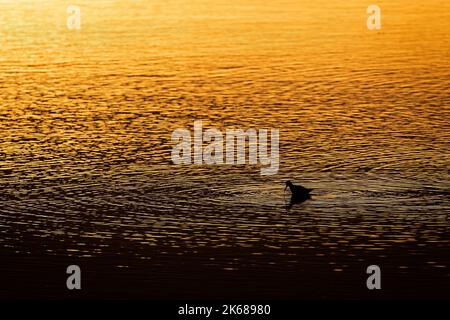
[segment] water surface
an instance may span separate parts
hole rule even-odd
[[[383,14],[381,31],[368,31],[365,1],[273,1],[269,3],[254,0],[78,1],[82,14],[82,29],[74,32],[66,29],[66,1],[0,1],[0,242],[2,261],[12,261],[2,268],[12,279],[26,277],[21,271],[27,264],[37,270],[53,270],[52,258],[93,263],[88,277],[99,278],[105,269],[116,279],[135,277],[136,285],[129,289],[144,298],[166,291],[168,297],[219,296],[228,292],[230,297],[246,295],[233,289],[244,283],[250,296],[282,297],[355,296],[355,289],[365,285],[365,268],[372,263],[388,269],[386,290],[396,297],[448,294],[450,229],[449,156],[450,126],[449,1],[378,1]],[[192,128],[194,120],[203,120],[205,128],[276,128],[280,130],[280,172],[275,176],[261,177],[258,166],[176,166],[171,163],[171,132],[178,128]],[[315,189],[311,200],[287,209],[283,186],[287,178]],[[189,283],[211,281],[201,292],[177,284],[184,279]],[[35,286],[35,294],[59,295],[59,289]],[[11,288],[5,286],[1,296],[11,296]],[[108,290],[103,285],[97,287],[99,297]]]

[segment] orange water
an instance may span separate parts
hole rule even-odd
[[[48,1],[0,1],[0,246],[4,252],[35,255],[67,255],[95,257],[110,251],[130,253],[143,259],[150,258],[155,248],[168,247],[184,256],[200,248],[245,248],[258,255],[270,249],[282,256],[290,249],[315,248],[329,257],[337,273],[348,267],[348,261],[333,260],[334,253],[351,258],[360,252],[375,251],[381,259],[385,251],[400,246],[407,248],[394,260],[404,273],[409,267],[402,264],[402,256],[426,253],[429,248],[444,248],[450,245],[449,201],[450,101],[449,33],[450,9],[449,1],[376,1],[382,10],[382,29],[370,32],[366,27],[366,1],[263,1],[252,0],[76,1],[82,11],[81,31],[66,30],[66,1]],[[171,131],[181,127],[192,128],[194,120],[203,120],[206,128],[276,128],[280,130],[280,173],[263,178],[255,166],[175,166],[171,164]],[[286,178],[316,189],[311,200],[286,210],[283,189]],[[420,261],[427,270],[450,274],[447,258],[438,256]],[[238,258],[216,268],[230,271],[242,268]],[[298,268],[302,256],[294,254],[286,268]],[[270,262],[277,265],[276,255]]]

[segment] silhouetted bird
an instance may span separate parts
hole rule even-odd
[[[294,185],[291,181],[287,181],[286,184],[285,191],[289,186],[292,196],[292,200],[301,200],[306,199],[310,197],[310,193],[313,189],[306,188],[302,186],[298,185]]]

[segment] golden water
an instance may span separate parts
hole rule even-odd
[[[401,246],[403,251],[394,262],[406,273],[408,265],[402,265],[402,257],[450,245],[449,199],[450,105],[450,3],[446,1],[376,1],[382,10],[382,30],[370,32],[366,26],[367,1],[345,1],[169,0],[139,1],[129,0],[75,1],[82,9],[82,30],[69,32],[66,27],[66,1],[0,1],[0,245],[3,252],[36,255],[68,255],[94,257],[110,252],[131,254],[143,259],[150,258],[157,248],[170,248],[183,256],[201,248],[216,250],[223,248],[245,248],[257,255],[269,250],[283,256],[290,250],[316,248],[320,255],[328,255],[336,273],[345,269],[349,262],[333,261],[333,254],[350,257],[373,250],[383,257],[384,251]],[[202,120],[207,128],[278,128],[280,132],[280,174],[261,178],[259,169],[252,166],[175,166],[171,164],[171,133],[175,128],[192,127],[194,120]],[[283,189],[286,178],[316,189],[311,200],[286,210]],[[449,275],[448,256],[422,260],[428,270],[438,269]],[[242,267],[238,258],[216,267],[232,272]],[[301,255],[295,253],[282,268],[295,268],[301,265]],[[277,265],[277,258],[272,255],[269,262]]]

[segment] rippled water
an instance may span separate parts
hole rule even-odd
[[[387,265],[401,273],[426,279],[428,274],[438,275],[439,284],[449,280],[450,211],[449,174],[450,130],[449,1],[380,1],[383,17],[381,31],[367,31],[365,1],[277,1],[266,3],[254,0],[78,1],[82,11],[82,29],[73,33],[65,28],[65,1],[0,1],[0,243],[2,256],[73,257],[131,256],[144,261],[167,254],[160,264],[176,256],[189,258],[198,253],[197,265],[210,268],[219,274],[274,267],[267,277],[274,279],[281,273],[304,269],[310,264],[339,273],[355,267],[363,269],[371,262]],[[256,166],[176,166],[171,163],[171,131],[184,127],[192,129],[194,120],[203,120],[205,127],[228,128],[278,128],[280,132],[280,172],[264,178]],[[286,178],[315,189],[312,199],[287,209],[283,189]],[[111,260],[117,268],[132,268],[131,260],[119,263]],[[305,252],[313,250],[311,256],[322,260],[305,258]]]

